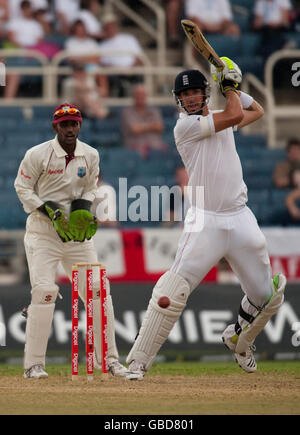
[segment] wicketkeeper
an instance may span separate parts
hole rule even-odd
[[[24,378],[43,378],[48,376],[45,370],[45,359],[48,340],[50,334],[55,304],[59,289],[55,281],[58,264],[60,260],[67,274],[71,280],[72,264],[84,262],[93,263],[98,261],[92,237],[97,232],[97,222],[89,210],[96,194],[99,169],[99,156],[98,151],[77,139],[83,122],[80,110],[75,106],[68,104],[62,104],[54,110],[52,125],[56,134],[55,138],[29,149],[20,165],[15,183],[15,188],[24,209],[29,214],[24,241],[31,282],[31,303],[28,309],[24,363]],[[108,311],[108,360],[109,370],[112,375],[124,377],[128,370],[118,362],[118,353],[115,341],[114,314],[111,296],[109,294],[107,307]],[[100,332],[100,314],[94,311],[95,355],[95,365],[101,365]],[[99,310],[99,283],[94,283],[94,310]],[[85,284],[81,280],[80,297],[85,303]]]

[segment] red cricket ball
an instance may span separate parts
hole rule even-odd
[[[160,297],[158,301],[158,305],[162,308],[167,308],[170,304],[170,300],[167,296],[163,296],[161,297]]]

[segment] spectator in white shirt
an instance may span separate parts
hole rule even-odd
[[[70,34],[72,24],[77,17],[80,10],[80,0],[54,0],[54,6],[56,14],[56,17],[58,21],[58,28],[59,32],[65,35]]]
[[[35,46],[43,40],[44,36],[44,32],[42,26],[33,17],[33,13],[30,2],[26,0],[22,0],[21,6],[22,16],[11,20],[7,23],[8,41],[17,48],[30,48]],[[8,74],[7,81],[4,92],[4,97],[10,99],[15,97],[19,88],[20,76],[16,74]]]
[[[42,27],[33,17],[33,13],[30,2],[25,0],[21,4],[22,16],[13,19],[9,21],[7,26],[8,34],[8,40],[12,43],[17,47],[31,47],[35,45],[39,42],[44,38],[44,32]]]
[[[83,57],[88,58],[92,55],[93,59],[97,58],[99,52],[99,48],[98,44],[95,39],[89,37],[86,28],[85,24],[82,19],[77,19],[73,24],[71,28],[71,35],[66,40],[65,45],[65,49],[71,53],[69,54],[75,54],[86,55]]]
[[[106,54],[100,54],[100,58],[99,61],[101,66],[109,66],[119,68],[129,68],[143,64],[142,63],[140,58],[142,55],[143,51],[139,42],[136,37],[130,34],[120,32],[118,23],[116,17],[112,14],[108,14],[102,20],[104,36],[104,41],[99,44],[99,48]],[[132,84],[140,80],[140,77],[134,76],[115,76],[110,76],[110,88],[113,93],[117,92],[117,96],[123,96],[130,93]]]
[[[289,20],[289,14],[292,8],[290,0],[257,0],[254,7],[254,14],[253,29],[261,34],[262,38],[258,54],[267,59],[274,51],[279,50],[284,46],[287,41],[283,33],[288,30],[290,25]]]
[[[228,0],[185,0],[185,16],[195,22],[204,33],[211,33],[238,36],[240,33],[240,29],[238,25],[234,23],[230,4]]]
[[[103,37],[103,31],[102,27],[100,11],[101,11],[101,7],[98,0],[85,0],[87,1],[81,0],[81,8],[76,16],[76,20],[79,19],[83,21],[85,25],[87,32],[89,36],[98,39],[96,40],[101,40]]]
[[[257,0],[254,7],[254,21],[253,25],[255,29],[261,29],[265,26],[272,28],[284,28],[289,26],[289,13],[292,7],[290,0]]]
[[[17,17],[22,17],[22,11],[21,6],[22,0],[10,0],[8,1],[9,7],[9,15],[10,19],[19,18]],[[33,11],[42,10],[46,11],[49,10],[49,5],[47,0],[30,0],[30,3]]]

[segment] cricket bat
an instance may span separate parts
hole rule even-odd
[[[224,68],[224,64],[218,55],[205,38],[197,25],[191,20],[184,19],[180,21],[185,33],[188,38],[192,43],[197,51],[213,65],[216,67],[217,71],[222,71]]]

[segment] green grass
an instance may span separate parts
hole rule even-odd
[[[230,375],[236,373],[243,373],[236,363],[232,362],[176,362],[164,362],[159,364],[154,364],[149,373],[149,374],[154,375],[185,376],[203,376]],[[300,361],[260,361],[258,364],[258,372],[269,373],[279,373],[277,374],[288,372],[289,375],[300,376]],[[70,375],[71,371],[71,366],[68,364],[52,364],[47,366],[46,370],[50,376],[55,376],[66,377]],[[22,375],[23,371],[22,367],[18,365],[13,365],[9,366],[6,364],[0,363],[0,377],[5,376],[15,376]],[[79,370],[79,374],[84,376],[86,372],[84,364],[82,364]]]

